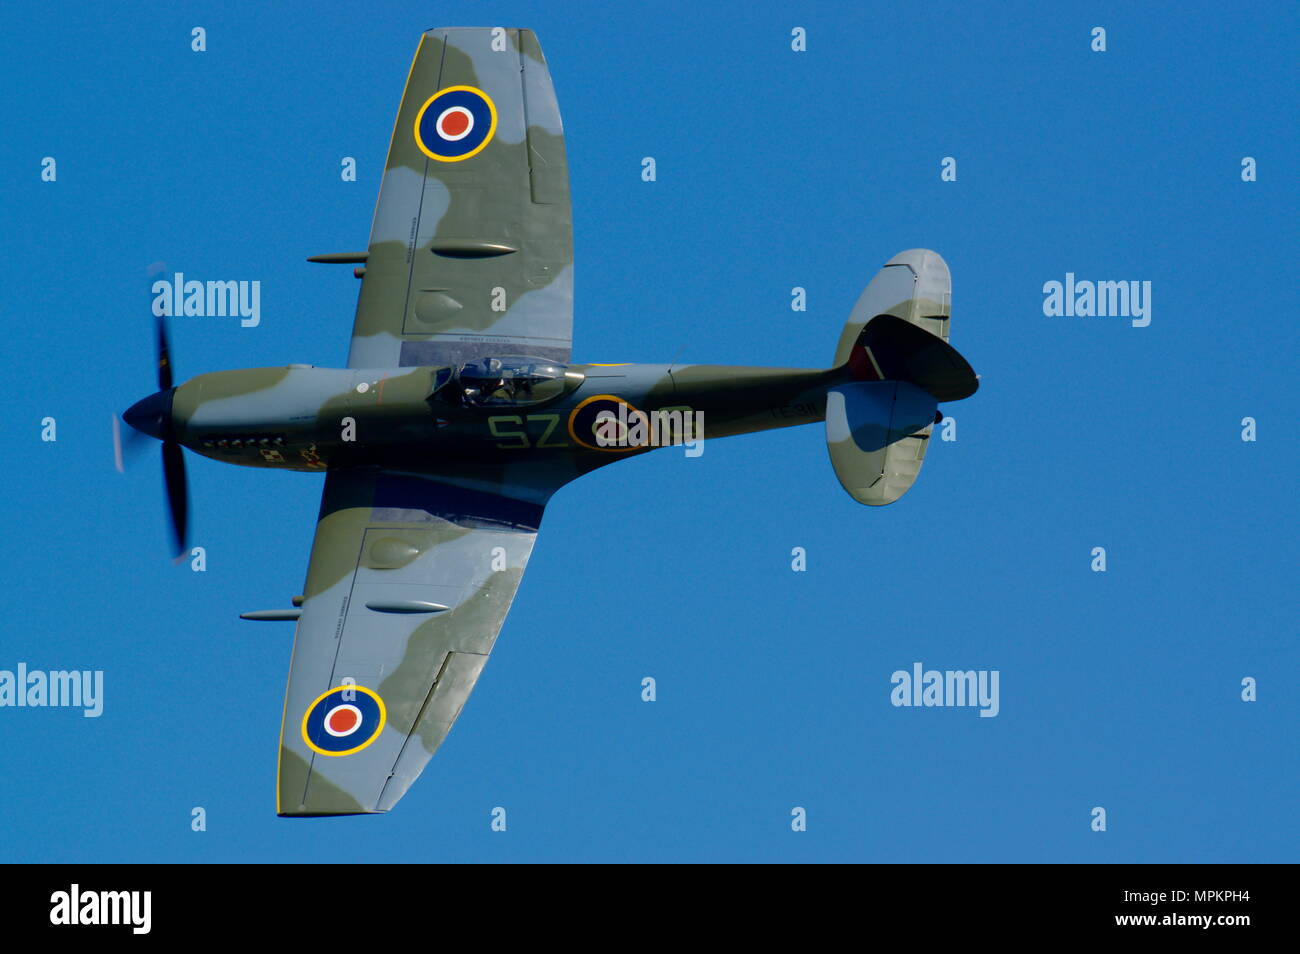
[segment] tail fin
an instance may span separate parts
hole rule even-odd
[[[836,368],[848,361],[851,348],[870,319],[883,313],[897,316],[947,341],[950,329],[951,278],[947,265],[937,253],[923,249],[914,249],[898,253],[877,273],[858,300],[841,334],[834,361]]]
[[[937,413],[937,402],[965,399],[978,389],[978,378],[965,360],[948,342],[951,284],[947,266],[936,253],[926,250],[909,250],[892,258],[863,292],[842,333],[834,362],[851,380],[828,391],[826,411],[827,444],[834,469],[844,489],[860,503],[878,506],[894,502],[911,487],[919,473],[934,424],[943,417]]]

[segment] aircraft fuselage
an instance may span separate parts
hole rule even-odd
[[[199,374],[170,394],[170,426],[178,442],[203,456],[238,465],[307,471],[354,465],[454,467],[456,461],[488,458],[536,460],[538,455],[577,457],[576,474],[655,447],[823,421],[827,390],[846,376],[840,371],[701,365],[627,365],[558,365],[559,374],[543,382],[554,394],[507,393],[508,381],[494,393],[479,387],[478,404],[464,397],[469,388],[454,368],[429,367],[397,369],[335,369],[298,365]],[[165,393],[152,398],[160,407]]]

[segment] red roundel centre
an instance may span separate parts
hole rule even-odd
[[[467,130],[469,126],[470,118],[468,113],[457,110],[448,112],[442,119],[442,133],[449,137],[459,136]]]
[[[333,712],[329,717],[328,723],[331,730],[336,733],[345,733],[355,728],[359,720],[358,716],[355,710],[345,707],[341,707]]]

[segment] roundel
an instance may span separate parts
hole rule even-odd
[[[370,745],[381,732],[386,720],[386,710],[382,699],[373,691],[360,686],[345,685],[334,688],[319,696],[309,707],[303,718],[302,729],[303,738],[312,750],[325,756],[342,756],[354,753]]]
[[[610,395],[597,395],[584,400],[570,413],[568,425],[570,435],[576,443],[586,448],[612,452],[627,452],[642,446],[648,441],[648,425],[644,413],[617,397]],[[638,435],[633,429],[639,419],[642,426]],[[639,443],[632,442],[635,437],[641,438]]]
[[[491,99],[481,90],[468,86],[453,86],[441,90],[426,101],[417,115],[414,126],[415,140],[422,152],[431,159],[446,162],[455,162],[470,158],[484,148],[492,138],[497,126],[497,111]]]

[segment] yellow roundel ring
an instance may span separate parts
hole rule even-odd
[[[492,99],[483,91],[471,86],[451,86],[438,91],[426,101],[417,113],[413,128],[415,143],[426,156],[439,162],[459,162],[477,155],[491,142],[498,124],[498,114]]]
[[[588,438],[595,440],[595,426],[598,414],[607,411],[616,415],[620,406],[626,407],[625,418],[640,417],[643,426],[649,427],[645,414],[625,400],[615,395],[602,394],[590,397],[579,403],[570,413],[567,423],[568,433],[575,442],[585,448],[607,452],[620,453],[641,449],[641,445],[615,444],[602,446],[598,443],[591,443],[581,435],[586,434]]]
[[[380,696],[372,690],[358,685],[344,684],[324,692],[309,705],[302,720],[302,736],[309,748],[319,754],[332,757],[346,756],[365,749],[379,736],[386,722],[386,707]]]

